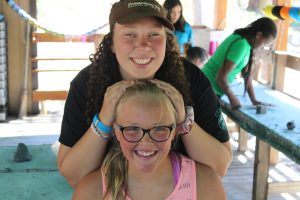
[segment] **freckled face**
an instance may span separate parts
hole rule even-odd
[[[176,5],[178,6],[173,7],[170,12],[170,18],[172,19],[170,19],[173,24],[175,24],[177,22],[181,15],[182,9],[180,5]]]
[[[166,45],[166,34],[165,27],[156,19],[152,17],[146,17],[134,22],[123,25],[116,23],[114,27],[113,40],[112,50],[116,55],[119,65],[122,78],[126,80],[147,79],[152,79],[157,71],[160,67],[165,57]]]
[[[151,100],[151,98],[139,95],[138,96],[130,97],[123,102],[120,106],[117,111],[117,116],[116,123],[122,126],[135,126],[147,129],[157,126],[168,126],[171,124],[175,123],[175,118],[167,111],[166,105],[162,105],[159,101],[153,101],[153,96]],[[175,135],[174,129],[172,132],[170,137],[167,141],[163,142],[155,142],[146,134],[140,142],[134,143],[127,142],[124,138],[120,130],[115,128],[116,136],[120,144],[122,151],[124,155],[127,159],[129,164],[129,169],[135,169],[139,171],[146,172],[152,171],[163,167],[168,160],[167,158],[171,147],[171,143]]]

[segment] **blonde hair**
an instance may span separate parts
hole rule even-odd
[[[102,169],[106,177],[107,185],[105,196],[104,194],[104,199],[109,199],[111,194],[112,200],[125,199],[127,191],[128,173],[128,165],[127,160],[124,156],[119,145],[118,141],[114,138],[113,142],[113,146],[105,157],[103,162]],[[174,123],[176,122],[177,114],[175,109],[171,101],[163,91],[156,85],[150,81],[145,80],[141,80],[136,83],[130,87],[126,89],[119,102],[116,108],[116,117],[118,117],[118,109],[123,102],[127,99],[133,96],[140,95],[145,95],[155,101],[159,101],[163,105],[162,108],[166,108],[168,113],[173,117]],[[123,189],[125,190],[125,194],[122,193]]]

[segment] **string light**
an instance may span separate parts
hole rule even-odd
[[[87,32],[83,34],[77,35],[73,35],[56,32],[49,29],[39,24],[37,20],[29,15],[26,11],[25,11],[12,0],[6,0],[7,4],[21,17],[37,28],[38,28],[45,31],[47,33],[57,36],[63,36],[72,38],[73,37],[79,37],[83,40],[89,36],[93,35],[94,34],[108,25],[108,23],[106,23],[103,25],[99,27]]]

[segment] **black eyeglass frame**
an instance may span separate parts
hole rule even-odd
[[[145,134],[149,134],[148,135],[153,141],[158,142],[164,142],[168,140],[170,138],[172,131],[176,129],[176,125],[174,124],[172,124],[168,126],[156,126],[149,129],[144,129],[140,127],[136,126],[122,126],[116,123],[115,122],[116,127],[120,130],[124,139],[128,142],[132,143],[136,143],[140,141],[144,138]],[[125,138],[123,131],[127,128],[138,128],[143,131],[143,135],[142,136],[139,140],[135,141],[131,141],[126,139],[126,136]],[[158,141],[153,138],[152,137],[150,133],[151,131],[152,130],[156,128],[161,128],[159,127],[164,128],[168,128],[169,130],[169,135],[166,139],[162,141]]]

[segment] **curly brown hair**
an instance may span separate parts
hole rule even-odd
[[[104,95],[107,88],[117,82],[121,81],[122,79],[119,69],[119,65],[115,55],[112,51],[111,47],[113,43],[113,30],[106,35],[104,37],[102,41],[99,45],[95,54],[90,55],[91,67],[89,73],[89,78],[87,84],[88,92],[88,100],[86,103],[86,110],[87,124],[91,123],[93,115],[99,111],[103,103]],[[161,66],[155,75],[155,78],[169,83],[175,87],[182,95],[184,99],[186,105],[191,105],[191,99],[189,89],[190,85],[186,77],[182,58],[180,56],[180,52],[176,43],[176,39],[172,33],[166,29],[167,40],[166,43],[166,51],[165,58]]]

